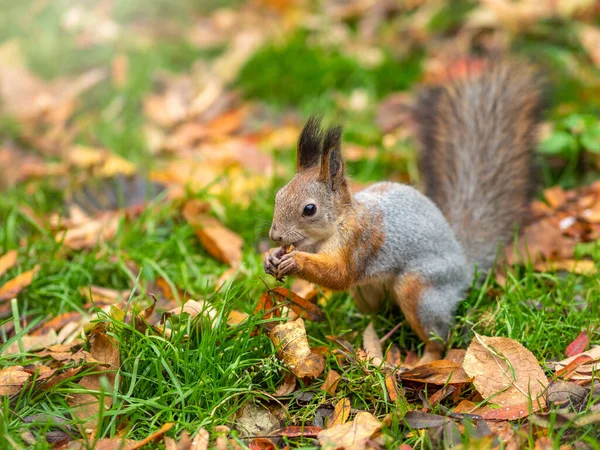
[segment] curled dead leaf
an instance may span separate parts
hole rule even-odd
[[[94,247],[99,243],[112,239],[115,235],[117,231],[120,218],[118,212],[109,212],[98,215],[96,218],[89,218],[85,221],[66,230],[57,233],[55,239],[57,242],[61,242],[68,247],[77,250]]]
[[[344,398],[336,403],[331,421],[327,422],[327,429],[332,428],[335,426],[343,425],[349,418],[351,411],[351,404],[349,398]]]
[[[277,388],[274,394],[275,397],[279,397],[287,395],[295,391],[296,383],[296,378],[293,373],[286,372],[284,379],[280,385]]]
[[[262,295],[272,295],[278,303],[288,306],[293,311],[301,318],[319,322],[325,320],[325,315],[318,306],[289,290],[283,287],[279,287],[269,291]]]
[[[334,370],[329,370],[325,381],[321,387],[321,391],[322,390],[326,391],[329,395],[334,395],[338,385],[342,377]]]
[[[270,337],[277,350],[278,356],[283,360],[286,365],[298,378],[309,377],[316,378],[324,371],[325,365],[325,361],[322,355],[311,353],[303,320],[299,318],[293,321],[277,325],[270,333]]]
[[[39,266],[35,266],[34,268],[28,271],[22,273],[18,275],[14,278],[6,282],[0,289],[0,302],[11,299],[17,296],[20,292],[31,284],[35,275],[39,271]]]
[[[369,357],[377,359],[383,361],[383,349],[373,323],[372,320],[363,333],[363,345],[364,349]]]
[[[196,234],[207,251],[215,258],[233,267],[238,267],[241,265],[243,241],[241,237],[221,224],[217,219],[201,212],[194,206],[185,205],[183,212],[184,218],[195,230]]]
[[[323,449],[328,450],[343,448],[347,450],[359,450],[366,449],[368,441],[374,437],[381,429],[383,425],[380,421],[371,414],[367,412],[361,412],[356,415],[353,421],[331,427],[318,433],[318,439]]]
[[[116,372],[120,365],[120,357],[118,345],[115,339],[108,335],[103,324],[98,324],[92,331],[89,338],[91,343],[90,349],[90,353],[93,358],[104,366],[103,370],[98,370],[93,374],[84,376],[78,384],[83,388],[94,393],[75,393],[68,397],[67,401],[73,409],[72,414],[83,423],[86,429],[95,429],[98,423],[98,417],[101,407],[107,409],[111,407],[112,403],[112,398],[109,394],[104,396],[104,404],[101,406],[96,393],[102,391],[101,378],[106,377],[108,384],[115,389]]]
[[[402,381],[408,381],[424,383],[429,383],[438,385],[471,383],[472,379],[461,367],[458,363],[452,361],[442,360],[438,360],[431,363],[422,365],[405,372],[401,372],[399,376]]]

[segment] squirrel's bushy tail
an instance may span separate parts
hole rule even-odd
[[[542,91],[539,71],[522,62],[490,60],[476,66],[474,71],[453,79],[444,85],[426,89],[419,95],[413,113],[420,153],[420,167],[426,193],[439,207],[451,225],[470,262],[477,263],[480,269],[486,270],[493,265],[499,245],[511,239],[516,225],[524,218],[532,186],[532,156],[542,104]]]

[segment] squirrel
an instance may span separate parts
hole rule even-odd
[[[349,290],[359,308],[366,312],[376,312],[387,297],[392,298],[400,307],[408,324],[426,345],[419,365],[441,358],[457,307],[472,284],[476,270],[484,272],[493,267],[499,247],[513,237],[515,226],[523,222],[532,189],[532,149],[536,141],[542,106],[539,72],[532,65],[516,60],[486,60],[484,69],[448,80],[442,85],[429,86],[420,92],[410,110],[419,152],[419,168],[424,187],[424,194],[409,185],[392,182],[379,182],[353,195],[347,178],[341,150],[342,128],[337,126],[322,130],[319,118],[310,117],[301,133],[297,148],[296,173],[292,180],[277,192],[269,237],[282,246],[268,250],[263,259],[265,271],[279,279],[290,274],[334,290]]]

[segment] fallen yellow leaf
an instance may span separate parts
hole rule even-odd
[[[16,264],[17,256],[17,250],[13,250],[8,252],[0,257],[0,276],[2,276],[5,272],[11,268]]]
[[[324,356],[312,353],[308,343],[304,321],[300,318],[293,321],[277,325],[270,333],[270,337],[277,349],[278,356],[283,360],[286,365],[298,378],[309,377],[316,378],[324,371],[325,365]]]
[[[39,266],[35,266],[34,268],[28,271],[22,273],[5,283],[0,289],[0,301],[10,300],[18,295],[21,291],[32,283],[34,275],[36,274],[39,269]]]

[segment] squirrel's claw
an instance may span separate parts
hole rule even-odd
[[[279,279],[279,275],[278,271],[279,265],[281,261],[281,257],[285,254],[285,249],[281,247],[273,248],[266,252],[263,258],[263,264],[265,272]]]
[[[282,256],[278,265],[278,278],[280,279],[288,275],[296,274],[300,269],[299,265],[295,258],[296,251],[289,253]]]

